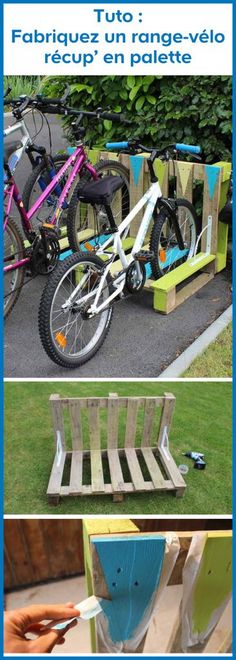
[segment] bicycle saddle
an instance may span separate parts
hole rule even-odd
[[[123,179],[119,176],[107,175],[102,179],[97,181],[93,181],[85,184],[81,186],[78,192],[78,199],[85,203],[98,204],[109,204],[111,200],[113,195],[117,190],[121,188],[123,184]]]
[[[3,145],[4,146],[4,161],[8,161],[8,160],[10,157],[15,151],[23,146],[21,142],[16,140]]]

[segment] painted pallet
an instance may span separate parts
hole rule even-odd
[[[202,204],[203,208],[201,224],[202,235],[201,242],[201,253],[193,257],[189,269],[187,264],[177,265],[175,269],[156,281],[151,278],[151,264],[146,265],[147,277],[145,289],[153,293],[153,310],[166,314],[172,311],[209,282],[214,276],[226,266],[228,233],[228,226],[218,220],[220,211],[224,206],[231,173],[231,163],[219,162],[213,165],[175,161],[170,161],[166,164],[158,160],[154,164],[164,196],[168,197],[171,178],[176,177],[176,187],[177,197],[183,197],[191,202],[193,197],[193,189],[196,182],[202,182]],[[149,186],[149,176],[146,155],[132,156],[111,154],[106,151],[95,154],[97,159],[118,159],[126,166],[130,173],[130,192],[131,208],[136,204]],[[137,217],[131,226],[129,240],[135,239],[142,219],[142,212]],[[89,218],[89,226],[85,231],[87,240],[93,244],[93,219]],[[69,254],[67,239],[63,237],[61,245],[65,251],[61,255],[61,260]],[[211,223],[210,239],[207,239],[207,225]],[[150,237],[146,236],[146,242],[148,247]],[[94,154],[92,150],[89,155],[94,160]],[[81,231],[81,241],[83,244],[84,237]],[[168,257],[165,264],[168,265]]]
[[[166,561],[170,552],[170,546],[164,560],[162,543],[170,533],[140,533],[138,528],[129,520],[106,520],[83,520],[84,553],[88,595],[94,594],[103,599],[103,613],[91,622],[91,649],[93,653],[145,653],[147,636],[147,653],[149,630],[155,637],[155,653],[183,653],[182,640],[186,611],[189,623],[195,636],[190,642],[198,642],[186,650],[199,654],[229,652],[232,641],[232,604],[231,600],[232,580],[232,532],[225,531],[209,532],[177,532],[177,551],[167,569]],[[157,599],[160,595],[159,584],[179,585],[176,599],[175,594],[176,587],[166,586],[167,590],[172,590],[172,602],[167,611],[162,612],[164,593],[160,604]],[[168,619],[165,639],[163,633],[163,616]],[[147,619],[148,602],[150,609]],[[152,615],[156,612],[154,621]]]
[[[166,394],[162,397],[118,397],[115,393],[103,398],[61,398],[55,394],[50,397],[51,402],[56,450],[48,486],[47,493],[50,502],[58,504],[60,496],[112,495],[114,501],[122,501],[125,493],[162,491],[173,491],[177,497],[183,496],[186,485],[170,452],[168,439],[176,398],[171,394]]]

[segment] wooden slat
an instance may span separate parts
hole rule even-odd
[[[147,399],[145,405],[144,425],[143,426],[143,436],[141,445],[144,446],[150,446],[151,444],[151,437],[154,417],[155,415],[156,404],[155,400],[151,399]]]
[[[135,445],[136,428],[137,414],[140,400],[137,398],[129,398],[128,402],[127,413],[126,423],[125,442],[125,447],[134,447]]]
[[[91,453],[91,470],[92,492],[95,493],[105,493],[104,484],[103,469],[101,452],[97,450],[92,450]]]
[[[230,648],[232,643],[232,600],[230,600],[225,609],[220,619],[212,633],[204,649],[204,654],[214,654],[225,653],[230,652]]]
[[[117,448],[118,442],[118,437],[119,415],[119,402],[118,395],[115,393],[109,395],[108,406],[107,430],[107,447],[113,449]]]
[[[114,492],[125,491],[126,491],[126,485],[127,485],[124,481],[123,475],[119,458],[119,453],[115,450],[108,450],[108,457],[109,467],[111,479],[112,489],[113,487]]]
[[[163,476],[154,456],[151,448],[147,447],[142,447],[142,453],[148,469],[155,488],[160,489],[164,489],[166,488],[165,483]]]
[[[52,408],[53,425],[54,429],[55,443],[57,447],[57,431],[61,432],[60,433],[60,436],[62,447],[65,452],[66,448],[64,428],[63,415],[59,394],[53,394],[50,396],[50,400]]]
[[[173,394],[169,393],[165,393],[164,398],[164,405],[161,417],[159,432],[158,439],[158,447],[160,447],[163,439],[163,435],[165,432],[165,428],[167,431],[168,434],[169,432],[170,426],[171,424],[174,411],[175,403],[175,398]]]
[[[168,460],[165,453],[159,448],[158,450],[159,456],[164,467],[167,473],[172,481],[174,486],[182,491],[186,488],[186,485],[184,480],[175,462],[170,453],[169,451],[168,454]]]
[[[139,463],[137,458],[135,449],[131,448],[127,448],[126,450],[125,448],[125,453],[129,469],[131,476],[135,489],[135,490],[140,491],[149,490],[148,483],[149,482],[145,482],[143,477]]]
[[[80,399],[76,400],[69,400],[69,410],[71,426],[72,448],[77,451],[78,450],[82,451],[83,447],[82,426],[81,422],[80,407]]]
[[[91,405],[90,405],[88,410],[89,424],[90,446],[91,450],[99,450],[100,448],[100,424],[99,405],[99,401],[95,401],[97,402],[91,402]]]
[[[47,495],[60,494],[60,490],[63,474],[66,456],[66,452],[63,452],[61,456],[60,464],[58,466],[58,457],[56,452],[55,456],[51,473],[50,477],[47,491]]]
[[[70,477],[70,482],[69,486],[71,494],[81,494],[82,490],[82,486],[83,464],[83,452],[79,451],[73,451],[72,454],[71,466]]]

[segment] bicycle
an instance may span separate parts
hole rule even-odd
[[[82,129],[80,124],[83,117],[124,121],[123,115],[99,110],[92,112],[67,108],[67,112],[78,117],[74,124],[74,133],[77,146],[71,156],[67,157],[65,162],[36,200],[29,210],[25,208],[24,203],[15,181],[8,162],[9,157],[15,152],[15,142],[7,146],[4,159],[5,180],[4,185],[4,311],[4,318],[9,314],[16,302],[24,282],[25,268],[27,267],[32,276],[51,273],[55,266],[60,254],[59,237],[59,227],[61,215],[70,190],[78,175],[97,181],[102,174],[104,167],[108,168],[109,162],[103,162],[100,167],[95,167],[90,164],[81,138]],[[47,199],[51,205],[51,196],[53,192],[61,183],[61,191],[54,201],[49,223],[41,222],[39,228],[33,226],[33,220]],[[21,233],[15,221],[10,216],[13,200],[19,212],[23,230],[29,242],[29,247],[25,247]],[[44,112],[55,111],[55,105],[51,104],[49,98],[49,103],[44,105]],[[123,187],[125,183],[126,171],[124,167],[122,182]],[[66,181],[65,175],[70,171]],[[111,160],[111,169],[113,165]]]
[[[169,160],[172,152],[177,156],[178,152],[192,153],[197,159],[201,149],[197,146],[178,144],[169,145],[161,149],[156,149],[145,147],[137,141],[106,144],[107,149],[120,150],[130,154],[148,152],[150,155],[147,161],[151,180],[151,186],[117,228],[111,209],[112,197],[122,184],[119,177],[106,177],[102,181],[85,184],[79,195],[79,201],[93,205],[103,203],[110,226],[106,231],[107,237],[101,246],[98,238],[92,246],[87,243],[88,253],[80,252],[69,257],[61,264],[57,268],[47,284],[42,295],[39,310],[39,331],[42,344],[47,354],[55,363],[65,367],[77,367],[89,360],[98,350],[103,343],[110,327],[114,301],[123,297],[125,288],[129,295],[142,290],[147,276],[157,278],[193,256],[197,237],[197,218],[195,210],[191,203],[184,199],[164,199],[154,168],[154,161],[158,157],[165,161]],[[122,246],[122,238],[136,216],[145,205],[146,207],[132,250],[127,257]],[[153,219],[149,250],[143,249],[145,238]],[[116,257],[120,257],[121,269],[116,267]]]
[[[12,175],[24,153],[28,155],[32,168],[32,172],[27,180],[22,193],[22,200],[26,211],[28,211],[62,167],[68,160],[68,154],[64,153],[52,155],[52,144],[50,128],[48,120],[44,118],[46,114],[73,115],[78,117],[80,112],[68,107],[65,102],[70,92],[68,84],[62,98],[53,98],[43,97],[40,93],[35,97],[22,96],[17,99],[10,99],[5,97],[11,92],[9,87],[5,94],[4,105],[11,105],[13,114],[16,120],[15,124],[4,130],[4,138],[18,132],[21,136],[21,140],[13,142],[6,146],[6,156]],[[48,125],[50,153],[47,153],[46,148],[34,144],[25,123],[24,114],[27,110],[39,113]],[[127,214],[129,207],[129,193],[128,170],[121,164],[115,161],[100,161],[95,167],[101,176],[110,173],[118,173],[124,178],[122,197],[123,218]],[[65,185],[69,172],[68,169],[61,184],[57,185],[41,206],[39,212],[32,218],[31,223],[34,230],[39,230],[42,223],[49,220],[52,215],[59,197],[62,191],[62,185]],[[71,219],[71,210],[73,206],[74,197],[72,196],[72,206],[67,198],[63,203],[63,210],[60,217],[60,224],[67,224],[68,238],[72,250],[74,248],[73,235],[69,231]],[[74,129],[75,139],[80,140],[85,136],[85,129],[79,126],[82,116]],[[80,218],[81,229],[87,228],[88,222],[84,209],[82,208]],[[94,227],[99,225],[104,215],[100,209],[100,217],[94,218]],[[27,227],[23,225],[23,230],[27,240],[31,240]],[[108,112],[110,119],[117,121],[118,114]],[[90,120],[99,117],[100,108],[94,115],[90,113]],[[129,123],[123,117],[122,121]],[[84,112],[83,117],[89,115]],[[35,151],[37,156],[32,155]]]

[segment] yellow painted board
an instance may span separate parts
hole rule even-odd
[[[215,255],[202,253],[199,253],[195,256],[188,260],[183,264],[179,266],[175,269],[154,282],[151,285],[154,290],[163,291],[167,292],[183,281],[188,278],[202,268],[215,259]]]

